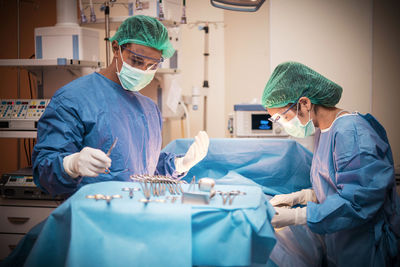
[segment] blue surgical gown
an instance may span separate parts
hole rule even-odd
[[[52,98],[38,124],[38,140],[33,152],[33,173],[35,183],[44,190],[54,195],[63,194],[72,194],[83,185],[96,182],[113,180],[128,181],[131,174],[156,174],[177,176],[174,163],[175,154],[161,152],[162,140],[162,118],[156,104],[150,99],[137,92],[126,91],[118,84],[98,73],[92,74],[79,78],[59,89]],[[109,174],[101,174],[97,177],[80,177],[73,179],[66,173],[63,167],[63,158],[82,149],[87,146],[107,152],[116,137],[118,137],[118,141],[110,156],[112,163]]]
[[[356,113],[337,118],[328,131],[321,132],[314,155],[311,170],[311,182],[319,203],[309,202],[307,206],[307,225],[315,233],[322,234],[326,248],[328,264],[334,266],[392,266],[394,257],[398,254],[397,246],[400,234],[400,209],[399,198],[395,189],[394,169],[391,149],[384,129],[370,114],[364,115]]]

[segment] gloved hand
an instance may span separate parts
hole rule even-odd
[[[209,138],[206,132],[202,131],[200,131],[196,137],[195,135],[195,141],[189,148],[187,152],[184,157],[178,158],[175,159],[175,168],[177,172],[182,173],[189,171],[191,168],[199,162],[207,155],[209,143]]]
[[[306,207],[300,208],[287,208],[283,207],[283,208],[276,207],[274,208],[276,213],[272,219],[271,221],[271,225],[275,228],[279,228],[291,225],[302,225],[307,223],[307,219],[306,214],[307,209]]]
[[[84,176],[95,177],[104,172],[107,167],[108,169],[111,165],[111,160],[103,151],[89,147],[85,147],[79,152],[64,157],[63,161],[63,165],[65,172],[73,178],[80,176]]]
[[[275,207],[283,206],[287,206],[291,207],[298,204],[306,205],[308,201],[317,202],[316,196],[314,190],[312,189],[303,189],[303,190],[288,194],[282,194],[274,196],[270,201],[270,204]]]

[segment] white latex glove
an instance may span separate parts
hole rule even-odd
[[[196,137],[195,135],[195,140],[194,142],[189,148],[187,152],[184,157],[178,158],[175,159],[175,168],[177,172],[182,173],[189,171],[191,168],[199,162],[207,155],[209,143],[209,138],[206,132],[202,131],[200,131]]]
[[[307,223],[307,219],[306,214],[307,209],[306,207],[300,208],[282,208],[276,207],[274,208],[276,213],[272,219],[271,221],[271,225],[275,228],[279,228],[291,225],[302,225]]]
[[[303,190],[288,194],[282,194],[274,196],[270,201],[270,204],[275,207],[283,206],[287,206],[291,207],[298,204],[306,205],[308,201],[317,202],[316,196],[314,190],[312,189],[303,189]]]
[[[84,176],[95,177],[104,172],[107,167],[108,169],[111,165],[111,160],[102,150],[86,147],[79,152],[64,157],[63,161],[63,165],[65,172],[73,178],[80,176]]]

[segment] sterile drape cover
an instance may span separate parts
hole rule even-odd
[[[183,266],[202,265],[225,266],[246,266],[254,262],[266,262],[275,242],[274,231],[270,224],[273,213],[273,209],[258,186],[241,186],[217,185],[217,189],[223,191],[239,190],[247,194],[235,197],[231,205],[224,205],[220,196],[213,198],[209,205],[191,205],[178,203],[151,203],[145,204],[137,201],[143,197],[142,192],[135,192],[133,199],[128,197],[128,192],[121,192],[122,187],[140,187],[138,183],[120,182],[103,182],[84,186],[75,194],[52,213],[44,224],[40,234],[25,263],[26,266]],[[109,204],[104,200],[89,199],[85,196],[95,194],[111,195],[122,194],[122,199],[113,199]],[[183,189],[187,191],[188,185],[183,185]]]
[[[126,192],[122,192],[121,188],[135,184],[128,182],[104,182],[85,185],[52,213],[48,219],[31,230],[4,263],[23,263],[26,258],[26,266],[59,265],[75,265],[79,266],[96,264],[102,266],[132,265],[139,266],[182,266],[201,265],[237,266],[266,262],[276,242],[274,231],[270,224],[274,211],[263,192],[272,195],[297,191],[311,186],[309,177],[312,153],[294,141],[283,139],[211,139],[208,154],[202,161],[192,168],[184,179],[190,181],[195,174],[197,182],[202,177],[216,178],[216,189],[222,191],[233,190],[247,190],[250,194],[236,197],[232,206],[222,204],[221,196],[215,196],[215,200],[208,206],[189,206],[178,203],[149,203],[147,206],[137,200],[144,197],[141,192],[135,192],[134,199],[129,199]],[[161,153],[184,154],[192,143],[192,139],[181,139],[171,142]],[[86,195],[94,194],[121,194],[123,199],[113,199],[109,205],[103,200],[86,199]],[[267,266],[273,265],[269,260]],[[154,257],[155,253],[161,256]]]
[[[209,177],[215,179],[217,184],[249,184],[261,186],[265,194],[271,195],[288,193],[311,187],[310,176],[310,170],[312,159],[312,153],[308,150],[293,140],[285,139],[238,138],[231,138],[227,139],[211,139],[207,156],[189,171],[183,179],[189,182],[194,175],[197,180],[204,177]],[[161,152],[172,152],[179,154],[185,153],[193,141],[193,139],[177,139],[168,144]]]

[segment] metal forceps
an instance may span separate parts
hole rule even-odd
[[[232,203],[235,197],[239,195],[246,195],[246,192],[244,192],[237,190],[233,190],[229,192],[215,191],[215,193],[221,195],[221,197],[223,201],[223,205],[225,205],[229,199],[229,205],[232,205]]]
[[[116,137],[113,142],[111,146],[107,152],[106,155],[109,157],[111,153],[111,152],[114,148],[115,147],[118,140],[118,137]],[[104,172],[105,174],[109,174],[110,172],[110,171],[107,167]]]

